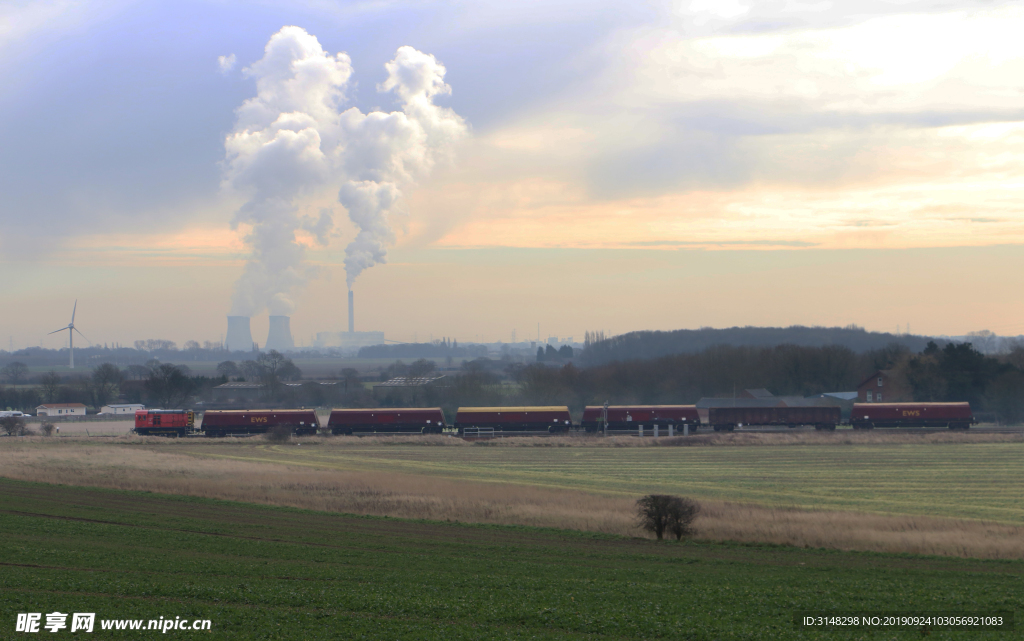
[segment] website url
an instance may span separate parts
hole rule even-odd
[[[104,630],[159,630],[163,633],[173,630],[211,630],[211,620],[167,619],[162,618],[157,620],[100,620],[100,627]],[[143,627],[144,621],[146,625]]]
[[[51,613],[18,613],[16,623],[16,632],[37,633],[43,630],[53,633],[63,630],[92,633],[97,622],[95,613],[71,613],[53,612]],[[205,619],[189,619],[178,616],[172,619],[162,616],[158,619],[100,619],[98,623],[101,630],[129,630],[138,631],[145,630],[166,633],[170,631],[192,631],[212,630],[212,621]]]

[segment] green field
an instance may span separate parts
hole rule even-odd
[[[335,470],[371,470],[433,475],[476,482],[498,482],[547,487],[578,489],[596,493],[634,495],[662,492],[775,506],[984,519],[1014,524],[1024,523],[1024,443],[797,446],[602,448],[590,447],[451,447],[338,445],[339,440],[322,446],[302,447],[290,445],[197,443],[182,448],[200,456],[281,463]]]
[[[921,638],[918,628],[884,631],[798,631],[791,621],[795,611],[870,612],[953,612],[1020,611],[1024,602],[1024,562],[960,560],[757,546],[656,542],[557,531],[368,518],[181,497],[46,485],[0,480],[0,611],[0,638],[26,638],[14,632],[17,612],[95,612],[98,619],[209,618],[213,629],[201,638],[260,639],[634,639]],[[1014,638],[1018,633],[934,630],[929,638]],[[86,638],[150,638],[159,632],[98,632]],[[201,634],[172,630],[171,637]]]

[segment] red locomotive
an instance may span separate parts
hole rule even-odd
[[[855,403],[851,412],[851,424],[854,429],[871,429],[875,427],[947,427],[951,429],[967,429],[976,422],[968,402],[936,402],[934,403]]]
[[[499,431],[560,433],[569,431],[572,424],[568,406],[543,406],[541,407],[463,407],[458,409],[454,426],[463,435],[466,428],[484,428]]]
[[[134,430],[136,434],[150,436],[182,437],[195,433],[195,414],[190,410],[169,410],[156,409],[152,410],[136,410],[135,415],[135,425]]]
[[[441,408],[415,408],[379,409],[336,409],[332,410],[327,426],[333,435],[361,433],[408,433],[441,434],[446,425],[445,419]]]
[[[736,427],[745,425],[768,426],[783,426],[791,428],[804,425],[814,425],[817,430],[834,430],[841,419],[841,411],[839,407],[747,407],[709,408],[709,422],[716,431],[733,431]]]
[[[319,420],[314,410],[210,410],[204,414],[200,428],[207,437],[220,437],[228,435],[255,434],[265,433],[275,426],[288,426],[295,435],[315,435],[319,429]]]
[[[658,427],[664,428],[673,427],[676,432],[686,425],[690,431],[698,429],[700,424],[700,418],[695,405],[653,405],[641,406],[608,406],[607,411],[608,430],[624,430],[634,433],[643,433],[642,429]],[[604,406],[587,406],[584,410],[580,427],[589,432],[601,431],[604,426]]]

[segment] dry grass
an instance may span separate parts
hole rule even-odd
[[[885,432],[843,430],[835,432],[801,431],[785,432],[766,432],[700,433],[688,436],[652,437],[575,435],[550,437],[532,436],[497,438],[472,442],[478,446],[513,447],[684,447],[729,446],[843,445],[914,444],[1017,443],[1024,442],[1024,432],[957,432],[889,431]]]
[[[202,459],[165,450],[118,447],[74,441],[53,442],[37,438],[5,443],[0,450],[0,474],[10,478],[41,482],[169,493],[338,512],[423,519],[552,527],[645,537],[634,525],[634,497],[609,497],[576,490],[558,490],[510,484],[465,482],[414,474],[297,469],[280,464]],[[848,512],[769,508],[718,501],[702,501],[703,510],[696,524],[700,539],[890,552],[904,552],[982,558],[1024,558],[1024,528],[978,521],[914,516],[887,516]],[[423,437],[425,444],[441,444],[443,437]]]

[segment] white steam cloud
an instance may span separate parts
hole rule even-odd
[[[444,82],[445,68],[434,57],[406,46],[399,48],[394,59],[385,65],[389,77],[377,89],[395,94],[401,102],[402,111],[361,113],[356,107],[340,112],[352,70],[348,55],[326,53],[316,38],[297,26],[286,26],[270,38],[263,58],[242,71],[257,82],[257,95],[238,108],[235,129],[226,137],[225,187],[243,193],[247,200],[234,217],[233,223],[252,226],[245,240],[252,251],[232,297],[232,315],[253,315],[268,307],[272,315],[289,315],[295,309],[291,296],[315,275],[315,269],[305,263],[305,247],[297,241],[296,231],[305,230],[325,245],[334,226],[330,208],[320,208],[316,216],[306,213],[306,202],[325,192],[335,193],[359,231],[346,250],[345,263],[349,288],[361,271],[386,260],[387,250],[396,238],[389,218],[401,208],[402,189],[425,177],[438,162],[448,159],[468,130],[462,118],[449,109],[433,104],[434,96],[451,91]]]

